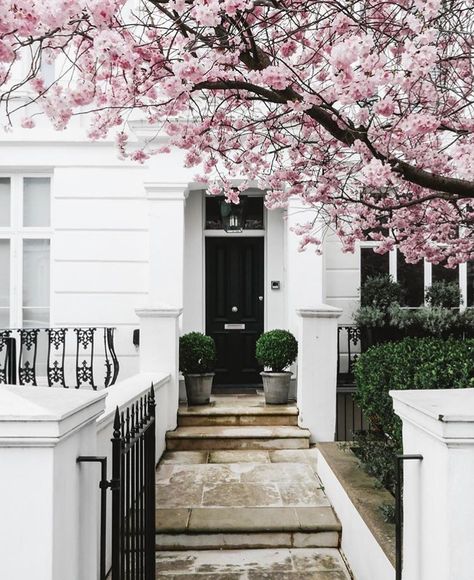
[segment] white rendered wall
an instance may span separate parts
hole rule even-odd
[[[339,323],[342,324],[349,324],[353,323],[352,316],[359,304],[360,272],[360,249],[358,245],[354,253],[343,253],[341,244],[337,237],[333,234],[327,234],[324,245],[325,269],[325,297],[324,302],[329,305],[334,306],[343,310]]]
[[[403,549],[403,580],[469,580],[473,579],[474,509],[473,491],[474,479],[474,389],[411,390],[390,392],[394,402],[394,409],[403,421],[403,450],[405,454],[421,455],[422,460],[409,460],[404,462],[404,504],[403,508],[404,524]]]
[[[182,332],[187,333],[192,331],[205,332],[205,286],[204,255],[205,251],[204,240],[204,207],[203,190],[195,190],[190,192],[185,203],[184,250],[184,310],[182,320]]]
[[[395,576],[394,568],[361,516],[324,457],[318,449],[317,468],[318,475],[321,480],[324,490],[337,514],[342,526],[342,532],[341,549],[347,559],[356,580],[394,580]]]

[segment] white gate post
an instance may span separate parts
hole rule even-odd
[[[97,436],[96,419],[104,410],[105,391],[98,393],[92,391],[43,387],[11,387],[1,386],[0,394],[0,578],[7,580],[96,580],[98,576],[99,535],[98,508],[100,472],[98,465],[76,463],[79,455],[97,455]]]
[[[147,307],[135,310],[140,319],[140,341],[139,368],[141,373],[158,371],[171,374],[171,378],[167,393],[167,428],[171,430],[176,428],[179,397],[178,347],[179,343],[179,320],[183,307],[184,259],[184,216],[185,204],[188,193],[188,183],[180,182],[147,182],[145,186],[148,202],[149,217],[150,259],[149,300]]]
[[[336,392],[337,376],[337,321],[343,310],[323,304],[315,308],[302,308],[297,310],[299,321],[298,342],[297,399],[299,411],[299,424],[311,430],[311,441],[333,441],[335,437],[337,396]]]
[[[170,382],[167,388],[167,429],[172,430],[177,427],[177,413],[179,402],[179,319],[182,309],[164,306],[160,308],[153,308],[137,309],[136,313],[140,320],[140,339],[139,362],[140,373],[148,373],[157,372],[170,374]]]
[[[441,390],[391,391],[395,411],[403,420],[403,450],[405,454],[419,454],[424,458],[420,461],[406,461],[404,467],[404,486],[403,493],[404,505],[403,580],[472,580],[474,573],[474,560],[473,556],[474,534],[474,389],[446,389]]]

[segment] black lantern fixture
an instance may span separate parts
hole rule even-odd
[[[220,212],[223,228],[228,233],[239,233],[243,231],[245,227],[245,216],[246,196],[240,196],[240,204],[229,203],[224,200],[220,200]]]

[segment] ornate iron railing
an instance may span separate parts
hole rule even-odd
[[[77,388],[86,387],[94,389],[112,386],[116,382],[119,371],[119,364],[114,345],[114,328],[106,327],[68,328],[64,327],[48,328],[0,329],[0,384],[14,384],[35,386],[42,384],[52,387]]]

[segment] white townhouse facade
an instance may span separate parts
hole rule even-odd
[[[137,309],[160,306],[182,309],[180,332],[198,331],[210,333],[216,340],[219,356],[216,383],[223,386],[245,386],[260,382],[252,353],[257,335],[266,330],[285,327],[298,334],[298,310],[317,308],[322,303],[342,310],[339,323],[350,324],[359,299],[360,282],[370,273],[386,271],[407,287],[410,306],[422,304],[424,288],[440,277],[459,280],[466,306],[474,305],[473,269],[464,263],[454,271],[422,262],[408,266],[396,251],[382,256],[373,253],[366,243],[353,254],[342,253],[339,241],[329,233],[325,238],[321,257],[310,248],[299,253],[297,237],[290,228],[311,218],[311,210],[304,210],[295,199],[286,210],[266,210],[262,192],[253,187],[247,191],[241,207],[227,205],[222,199],[208,196],[202,185],[194,181],[195,170],[185,169],[181,151],[155,156],[143,165],[119,158],[114,140],[90,142],[78,120],[68,130],[58,132],[45,125],[31,130],[19,129],[3,133],[0,142],[0,328],[45,327],[115,327],[115,347],[123,379],[137,372],[138,350],[132,335],[138,327]],[[151,130],[138,124],[131,129],[137,140],[148,138]],[[232,232],[232,218],[238,224]]]

